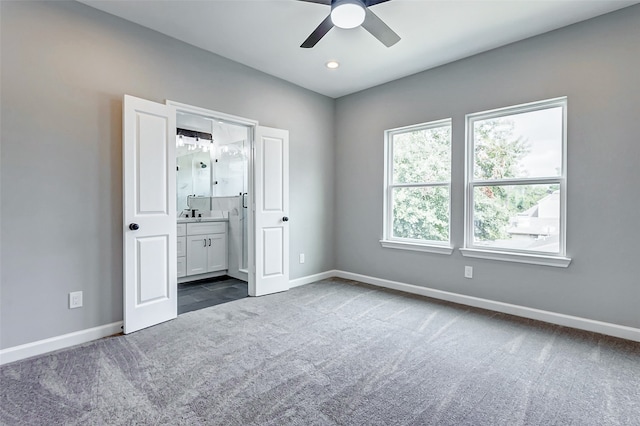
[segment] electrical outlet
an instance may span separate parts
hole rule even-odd
[[[469,279],[473,278],[473,267],[471,266],[465,266],[464,273],[464,277]]]
[[[299,263],[301,264],[305,263],[305,255],[304,253],[300,253],[299,256]]]
[[[70,292],[69,295],[69,309],[78,308],[83,306],[83,293],[82,291],[79,291],[75,292]]]

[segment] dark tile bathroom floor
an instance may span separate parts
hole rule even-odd
[[[178,314],[181,314],[232,301],[247,297],[248,293],[248,285],[246,282],[226,276],[189,283],[178,284]]]

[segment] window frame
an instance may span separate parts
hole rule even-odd
[[[449,153],[450,168],[448,181],[434,182],[407,183],[397,184],[393,182],[393,136],[400,134],[449,126],[452,133],[452,118],[443,119],[385,130],[384,135],[384,179],[383,202],[383,237],[380,241],[381,247],[449,255],[454,251],[451,242],[451,213],[452,191],[451,184],[453,160],[452,155],[452,136],[450,140]],[[448,216],[449,220],[448,227],[448,241],[425,240],[393,237],[393,189],[398,188],[432,188],[434,187],[446,187],[448,191]]]
[[[495,109],[487,111],[472,113],[465,116],[466,133],[465,156],[465,206],[464,229],[464,247],[460,249],[462,256],[560,267],[567,267],[571,261],[566,255],[567,167],[567,110],[568,100],[566,96],[557,98]],[[562,127],[561,172],[559,176],[547,177],[495,179],[487,180],[476,180],[474,172],[475,160],[474,129],[474,123],[478,121],[503,117],[549,109],[558,107],[562,108]],[[498,247],[490,247],[474,244],[474,191],[475,187],[491,186],[525,185],[528,184],[558,184],[560,189],[559,248],[558,253],[551,253],[533,250],[517,249]]]

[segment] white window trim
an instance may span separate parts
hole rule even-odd
[[[383,197],[383,237],[380,241],[381,247],[396,249],[416,251],[448,255],[452,254],[453,250],[451,242],[451,174],[448,182],[436,182],[409,184],[392,184],[393,170],[393,157],[391,154],[392,145],[391,140],[394,134],[409,132],[413,130],[421,130],[442,127],[446,125],[452,126],[452,118],[445,119],[385,130],[384,135],[384,170]],[[444,242],[440,241],[418,240],[399,238],[395,238],[391,234],[393,228],[391,222],[392,218],[391,191],[396,187],[443,187],[445,185],[449,191],[449,204],[448,208],[449,220],[449,241]],[[450,161],[452,161],[452,156],[451,154],[452,146],[450,146]]]
[[[567,187],[566,183],[567,169],[567,97],[561,97],[552,99],[469,114],[465,116],[467,140],[465,146],[466,165],[465,170],[465,214],[464,247],[459,249],[463,256],[493,260],[524,263],[539,265],[561,267],[568,267],[571,261],[566,255],[566,231]],[[506,179],[502,180],[473,180],[474,154],[473,123],[478,120],[482,120],[547,109],[554,107],[562,107],[563,114],[562,171],[561,176],[555,177]],[[473,244],[473,206],[473,194],[475,186],[481,186],[498,183],[502,185],[509,184],[560,184],[560,224],[559,253],[552,254],[536,251],[520,250],[501,248],[490,248]]]
[[[438,245],[434,242],[429,244],[416,242],[412,242],[391,240],[380,240],[381,247],[387,248],[405,250],[425,252],[438,254],[451,255],[454,249],[452,246],[446,244]]]
[[[562,256],[557,256],[517,252],[510,252],[494,250],[486,250],[466,248],[459,248],[459,250],[464,257],[478,258],[483,259],[531,264],[538,265],[558,267],[568,267],[572,259]]]

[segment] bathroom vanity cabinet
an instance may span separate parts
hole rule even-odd
[[[178,224],[178,277],[202,274],[225,270],[228,268],[227,254],[228,250],[227,245],[227,222],[199,222],[195,223]],[[184,226],[184,235],[180,236],[180,226]]]
[[[186,224],[177,224],[177,277],[180,278],[186,276]]]

